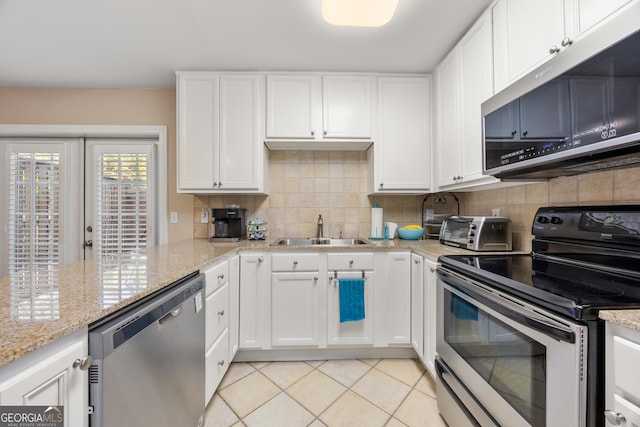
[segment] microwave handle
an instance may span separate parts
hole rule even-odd
[[[572,344],[576,342],[576,336],[575,332],[568,328],[563,327],[559,325],[553,325],[540,316],[522,308],[522,306],[511,301],[506,296],[499,296],[473,284],[470,279],[461,277],[439,268],[438,270],[438,278],[444,283],[458,290],[469,297],[490,307],[494,310],[510,318],[519,323],[532,328],[553,338]]]

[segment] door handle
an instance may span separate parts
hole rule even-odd
[[[93,244],[92,240],[88,240],[84,241],[82,245],[83,249],[87,248],[88,247],[92,247],[93,245]]]

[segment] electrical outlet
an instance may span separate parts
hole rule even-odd
[[[498,208],[493,208],[492,211],[492,215],[495,216],[500,216],[500,209]]]
[[[178,212],[174,211],[171,211],[170,214],[170,223],[175,224],[179,223],[178,222]]]

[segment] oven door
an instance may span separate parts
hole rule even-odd
[[[460,392],[452,391],[451,387],[439,387],[439,390],[450,390],[449,396],[443,397],[443,402],[456,400],[461,407],[465,400],[477,403],[487,418],[502,426],[583,426],[586,422],[586,365],[587,327],[564,319],[442,267],[438,267],[437,298],[437,352],[448,369],[447,376],[458,381]],[[491,425],[476,418],[470,425]],[[472,408],[459,408],[462,413],[473,413]],[[440,407],[446,421],[448,409]],[[470,394],[462,399],[464,393]]]

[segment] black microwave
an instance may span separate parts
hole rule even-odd
[[[554,58],[482,104],[483,132],[484,173],[504,179],[542,179],[608,169],[640,165],[640,4],[619,17],[580,40]]]

